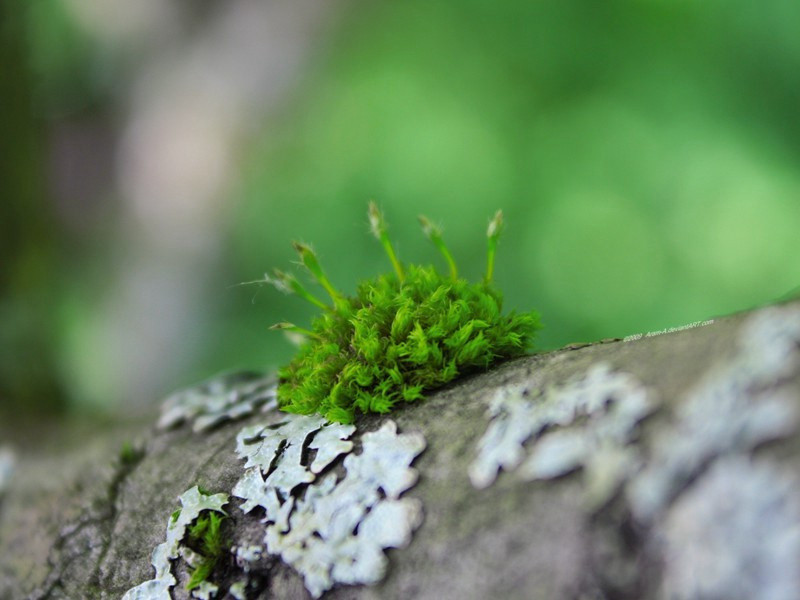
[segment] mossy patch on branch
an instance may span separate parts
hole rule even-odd
[[[388,236],[385,220],[375,204],[369,205],[369,218],[373,233],[383,245],[395,272],[360,282],[353,298],[343,295],[329,282],[311,246],[294,243],[303,264],[330,296],[331,303],[327,304],[309,292],[293,275],[278,270],[264,279],[284,292],[295,293],[322,309],[322,314],[314,319],[309,330],[287,323],[278,323],[274,328],[301,334],[305,339],[294,359],[279,371],[278,404],[283,411],[301,414],[319,413],[332,422],[352,423],[356,413],[387,413],[398,403],[419,400],[426,393],[447,384],[462,374],[488,368],[499,361],[522,355],[527,351],[540,324],[538,314],[530,312],[502,314],[502,295],[492,285],[495,252],[502,225],[502,215],[499,211],[490,223],[487,234],[487,265],[485,278],[478,284],[459,278],[455,261],[443,242],[440,229],[421,216],[422,228],[446,260],[450,271],[444,275],[431,266],[404,265],[399,261]]]
[[[223,514],[213,511],[203,511],[188,529],[186,541],[186,545],[197,553],[199,559],[196,564],[192,567],[189,581],[186,586],[186,590],[192,590],[208,579],[224,554],[228,552],[229,544],[223,537],[220,527],[223,521],[227,517]]]

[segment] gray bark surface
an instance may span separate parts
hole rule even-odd
[[[800,410],[800,338],[789,330],[800,317],[800,301],[714,320],[709,324],[632,340],[614,340],[569,347],[508,362],[486,373],[472,376],[390,414],[401,432],[420,432],[428,445],[413,463],[420,480],[403,495],[422,501],[424,520],[407,548],[387,550],[389,566],[385,579],[373,586],[336,585],[323,598],[475,598],[577,599],[678,598],[800,598],[800,512],[800,492],[795,475],[800,472],[800,440],[796,418]],[[237,432],[263,418],[257,414],[198,434],[188,424],[169,431],[156,430],[154,423],[115,426],[75,440],[58,450],[19,453],[14,472],[0,495],[0,599],[118,599],[131,588],[153,577],[150,554],[165,539],[165,525],[181,494],[192,486],[229,493],[244,469],[235,452]],[[490,421],[486,410],[497,391],[522,386],[535,391],[554,389],[580,377],[600,362],[636,380],[656,403],[621,451],[635,457],[616,486],[598,501],[587,502],[587,466],[550,479],[526,480],[510,468],[484,489],[476,489],[468,475]],[[696,431],[685,431],[685,407],[709,385],[724,396],[725,380],[749,368],[741,350],[773,362],[730,394],[745,393],[744,433],[728,431],[729,415],[697,412]],[[310,598],[301,576],[275,556],[259,562],[260,598]],[[257,541],[264,527],[256,515],[232,511],[232,537]],[[636,487],[649,492],[693,460],[697,465],[671,480],[653,511],[636,504]],[[766,337],[773,329],[783,345],[774,359],[766,355],[769,340],[747,341],[756,318],[769,322],[757,330]],[[354,439],[378,428],[387,417],[360,417]],[[120,447],[128,439],[142,452],[126,461],[119,460]],[[539,438],[560,427],[554,425],[532,436],[523,449],[529,453]],[[767,507],[759,480],[779,495]],[[179,580],[172,592],[174,598],[189,597]],[[730,441],[708,448],[701,444],[715,436]],[[754,572],[739,571],[735,587],[731,574],[743,563]],[[579,420],[572,428],[590,435],[589,425]],[[730,481],[741,481],[730,495],[725,492]]]

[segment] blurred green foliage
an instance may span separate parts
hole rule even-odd
[[[232,221],[225,223],[228,250],[214,278],[215,319],[198,324],[200,352],[183,368],[186,383],[225,368],[286,364],[294,349],[266,328],[279,319],[306,325],[314,312],[272,291],[231,286],[291,260],[291,239],[312,240],[336,286],[352,293],[357,281],[391,269],[367,233],[366,201],[375,198],[387,213],[402,260],[441,265],[414,223],[419,212],[447,225],[444,235],[465,277],[476,281],[483,266],[482,236],[488,215],[502,207],[508,226],[498,252],[496,280],[510,310],[538,309],[545,326],[537,342],[545,348],[685,324],[772,301],[800,284],[800,119],[796,118],[800,99],[800,3],[789,0],[680,2],[638,0],[489,3],[475,0],[431,1],[350,3],[282,110],[266,117],[256,143],[244,150],[244,179],[234,198]],[[111,76],[88,42],[41,1],[27,44],[36,97],[45,105],[55,95],[71,106],[94,97]],[[28,181],[37,177],[24,152],[4,151],[3,160],[13,155]],[[22,247],[4,245],[4,264],[26,264]],[[5,276],[3,292],[19,306],[23,287]],[[95,273],[67,284],[81,290],[96,277]],[[28,242],[52,258],[53,250],[33,237]],[[14,60],[4,44],[0,60]],[[2,347],[2,361],[7,362],[12,350]],[[4,205],[12,189],[4,182]]]
[[[470,278],[480,271],[482,246],[475,242],[488,213],[502,207],[509,225],[499,251],[497,280],[510,308],[540,310],[545,327],[539,336],[543,347],[664,328],[740,310],[776,298],[800,282],[800,118],[800,39],[792,24],[800,23],[800,3],[587,2],[515,2],[499,7],[491,2],[413,2],[360,5],[344,17],[333,50],[307,77],[292,106],[267,124],[261,145],[253,154],[233,237],[235,267],[243,279],[288,256],[289,238],[313,239],[334,280],[351,291],[357,279],[389,269],[365,231],[363,209],[366,198],[377,198],[396,227],[404,259],[431,262],[423,237],[409,224],[420,211],[447,225],[445,237]],[[263,308],[238,311],[239,327],[227,327],[231,342],[262,319]],[[281,298],[269,298],[271,317],[303,323],[303,316]],[[241,345],[240,360],[246,361],[251,349]]]
[[[4,2],[0,7],[0,422],[4,410],[60,410],[64,405],[55,352],[55,322],[53,318],[54,299],[48,289],[55,271],[55,224],[47,201],[41,145],[42,128],[34,113],[34,80],[25,60],[28,52],[25,31],[14,17],[17,2]]]

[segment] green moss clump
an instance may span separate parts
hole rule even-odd
[[[302,334],[307,338],[290,364],[279,370],[278,400],[280,408],[288,412],[303,414],[319,413],[331,421],[351,423],[357,411],[387,413],[399,402],[411,402],[464,374],[525,353],[540,325],[536,312],[502,314],[502,296],[491,284],[495,251],[502,224],[502,216],[499,211],[489,225],[486,276],[481,283],[472,283],[458,277],[456,265],[442,240],[441,231],[424,218],[420,218],[425,232],[443,255],[449,267],[449,274],[441,274],[431,266],[402,265],[396,256],[386,231],[385,221],[375,205],[371,202],[369,214],[373,232],[383,245],[394,268],[394,273],[361,282],[354,297],[343,296],[330,284],[309,245],[294,243],[302,262],[329,294],[333,304],[327,305],[311,294],[291,275],[278,271],[266,280],[282,290],[296,293],[324,310],[308,330],[285,322],[273,327]]]
[[[203,511],[190,527],[187,533],[186,545],[197,553],[200,557],[199,562],[191,571],[189,580],[186,586],[187,590],[191,591],[208,579],[221,559],[228,552],[228,542],[223,539],[220,527],[226,516],[214,511]]]
[[[136,446],[131,441],[124,441],[120,449],[119,456],[119,464],[123,467],[130,468],[136,465],[144,456],[144,451]]]

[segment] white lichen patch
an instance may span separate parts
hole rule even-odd
[[[231,585],[228,591],[229,596],[236,600],[247,600],[247,581],[237,581]]]
[[[547,479],[561,476],[583,467],[588,503],[601,503],[618,488],[626,471],[639,461],[637,451],[629,444],[637,435],[637,424],[655,409],[655,404],[647,390],[631,375],[614,371],[606,363],[597,363],[584,376],[561,387],[552,388],[536,397],[527,398],[524,388],[501,389],[490,403],[489,414],[491,421],[487,431],[478,444],[478,453],[469,470],[470,480],[476,488],[485,488],[494,481],[499,470],[514,471],[524,480]]]
[[[488,416],[491,420],[487,430],[478,443],[478,452],[469,469],[469,478],[476,488],[487,488],[495,479],[500,469],[511,471],[517,467],[526,455],[523,445],[537,430],[538,419],[535,417],[534,404],[525,397],[527,390],[523,387],[500,388],[490,401]]]
[[[399,497],[417,481],[416,471],[409,466],[426,445],[421,434],[398,434],[394,421],[388,421],[377,431],[363,434],[361,454],[349,454],[354,446],[346,439],[355,431],[351,425],[324,425],[324,420],[314,417],[290,416],[286,422],[277,426],[244,428],[237,440],[237,452],[246,462],[247,470],[232,492],[245,500],[241,510],[248,512],[259,506],[265,510],[265,551],[278,555],[301,574],[310,593],[316,598],[337,583],[352,584],[372,584],[383,579],[387,564],[383,549],[401,547],[409,544],[412,533],[421,522],[423,509],[418,501]],[[333,471],[314,481],[341,454],[348,454],[344,461],[345,474],[340,480]],[[261,557],[251,546],[237,552],[237,558],[246,562],[250,556]],[[317,453],[310,465],[305,465],[302,459],[304,445]]]
[[[272,426],[257,425],[243,428],[237,436],[237,455],[245,461],[246,471],[233,488],[232,494],[246,500],[241,508],[246,514],[258,506],[265,508],[268,515],[284,527],[293,501],[292,492],[298,485],[311,483],[321,471],[340,455],[350,451],[354,445],[348,439],[356,429],[351,425],[334,424],[326,425],[327,421],[318,416],[287,415],[286,421]],[[304,464],[303,457],[305,445],[316,447],[322,444],[313,442],[320,434],[329,445],[322,451],[317,450],[317,455],[311,466]]]
[[[171,571],[171,561],[177,558],[181,553],[180,541],[185,537],[187,527],[205,510],[214,511],[225,514],[223,507],[228,501],[228,495],[223,493],[211,495],[201,493],[196,485],[180,495],[181,509],[168,519],[166,542],[156,547],[153,553],[151,562],[155,570],[155,577],[127,591],[121,600],[171,600],[169,589],[176,584],[176,580]],[[207,587],[200,593],[210,593]]]
[[[797,495],[800,480],[797,475],[763,462],[755,462],[744,456],[733,456],[719,459],[699,481],[676,500],[663,524],[656,531],[663,547],[664,571],[661,596],[666,599],[685,600],[700,598],[795,600],[800,592],[800,502]]]
[[[199,600],[212,600],[216,598],[219,591],[219,587],[212,583],[205,581],[199,584],[196,588],[191,591],[191,596]]]
[[[259,408],[270,410],[276,406],[277,381],[275,377],[249,373],[238,373],[216,378],[197,386],[174,393],[164,401],[157,426],[161,429],[173,428],[185,422],[192,422],[194,432],[204,431],[224,422],[241,418],[252,414]]]
[[[236,563],[239,567],[245,571],[249,571],[251,563],[257,562],[261,557],[264,551],[262,547],[258,545],[252,545],[248,546],[236,546],[231,549],[235,557]]]
[[[741,331],[738,348],[734,356],[714,369],[690,392],[678,407],[673,425],[663,429],[654,442],[652,456],[646,469],[635,477],[628,487],[628,497],[635,514],[641,522],[651,521],[699,474],[717,457],[734,453],[745,453],[765,442],[785,437],[796,431],[800,417],[794,392],[784,385],[787,378],[798,370],[800,363],[800,310],[794,307],[775,307],[759,311],[748,319]]]

